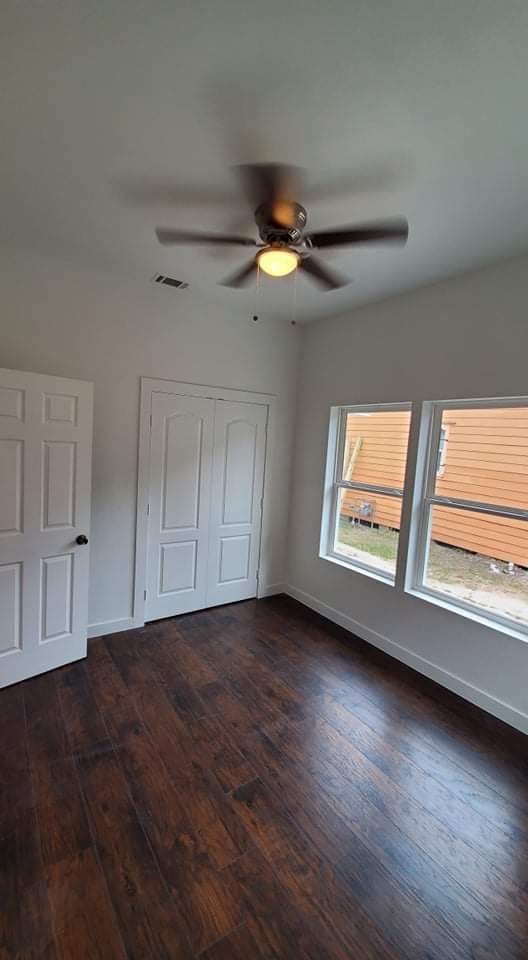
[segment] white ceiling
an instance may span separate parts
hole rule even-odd
[[[1,191],[0,244],[66,256],[146,279],[158,270],[187,281],[200,296],[255,310],[256,291],[235,292],[218,286],[216,281],[242,263],[248,251],[162,249],[154,235],[155,225],[252,231],[251,216],[230,169],[242,162],[280,161],[302,165],[307,171],[306,199],[319,189],[319,199],[309,204],[310,225],[315,228],[399,214],[408,216],[411,231],[408,247],[345,251],[326,258],[354,279],[344,290],[324,294],[301,276],[296,283],[297,319],[303,323],[528,249],[528,125],[525,118],[528,83],[528,3],[524,0],[265,0],[260,4],[243,0],[60,0],[32,3],[3,0],[0,46],[0,187]],[[294,281],[263,281],[256,308],[261,315],[291,316]]]

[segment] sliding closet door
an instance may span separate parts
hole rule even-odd
[[[151,620],[177,615],[206,606],[208,545],[211,492],[211,475],[215,400],[161,393],[152,394],[148,543],[148,569],[145,620]]]
[[[258,404],[217,400],[215,412],[213,470],[206,605],[211,606],[256,596],[260,540],[267,415],[267,406]]]

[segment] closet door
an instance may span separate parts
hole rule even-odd
[[[148,570],[145,620],[151,620],[177,615],[206,606],[208,540],[211,491],[211,473],[215,400],[162,393],[153,393],[152,399],[148,541]]]
[[[256,596],[260,541],[267,414],[267,406],[251,403],[217,400],[215,414],[212,492],[210,523],[206,605],[211,606]]]

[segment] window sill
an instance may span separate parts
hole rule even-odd
[[[357,562],[352,562],[334,554],[320,553],[320,558],[331,563],[349,570],[355,573],[361,574],[391,587],[395,586],[395,578],[389,574],[385,574],[372,568]]]
[[[528,627],[526,632],[521,626],[517,627],[515,624],[509,625],[486,615],[469,609],[452,601],[441,595],[423,588],[414,587],[405,590],[408,594],[435,605],[450,612],[471,620],[480,625],[514,638],[528,644]]]

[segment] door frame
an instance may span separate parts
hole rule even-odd
[[[158,378],[140,377],[140,398],[137,506],[136,515],[136,545],[135,554],[133,627],[143,626],[145,622],[145,594],[147,579],[148,500],[150,472],[151,408],[153,393],[165,393],[216,400],[236,401],[268,406],[264,464],[263,497],[259,551],[259,571],[262,564],[263,531],[268,518],[268,507],[271,502],[271,455],[275,426],[275,395]],[[266,588],[258,577],[257,597],[266,595]]]

